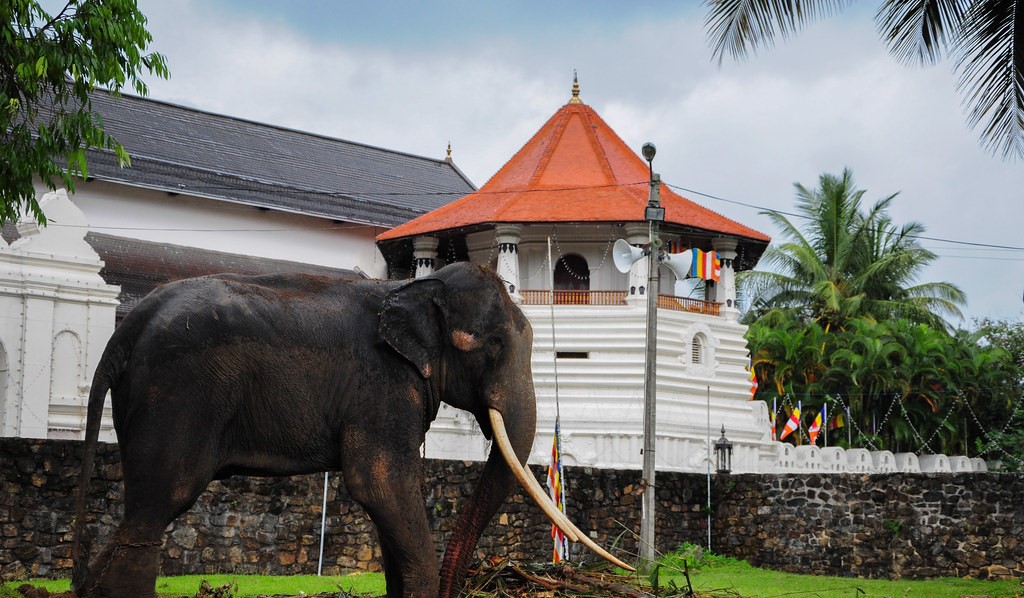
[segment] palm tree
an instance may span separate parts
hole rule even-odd
[[[924,232],[923,224],[913,223],[895,227],[886,212],[895,195],[881,199],[865,212],[860,208],[864,191],[855,188],[852,173],[847,169],[839,176],[824,174],[819,178],[819,188],[811,190],[797,183],[797,213],[807,221],[801,229],[782,213],[764,212],[781,231],[782,244],[767,249],[761,261],[768,269],[745,272],[740,280],[745,294],[755,298],[745,318],[749,322],[776,308],[793,312],[805,321],[816,321],[828,331],[855,318],[868,317],[878,321],[899,317],[938,327],[946,327],[942,316],[962,317],[958,306],[964,304],[965,296],[959,288],[949,283],[914,284],[918,274],[937,256],[918,244],[915,237]]]
[[[957,87],[963,96],[970,128],[982,127],[981,141],[990,152],[1002,154],[1003,158],[1024,157],[1024,2],[1017,0],[883,0],[875,16],[878,31],[894,56],[905,64],[932,64],[946,57],[953,59],[959,79]],[[851,0],[706,0],[709,10],[705,23],[714,55],[721,61],[725,53],[741,59],[749,52],[773,44],[776,34],[788,37],[807,24],[825,16],[830,16],[851,4]]]

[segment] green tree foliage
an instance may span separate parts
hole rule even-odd
[[[1009,470],[1024,471],[1024,321],[1012,322],[985,318],[976,322],[978,333],[983,341],[1006,352],[1013,366],[1003,381],[1002,396],[1007,398],[997,406],[1000,408],[989,413],[979,413],[978,417],[983,427],[989,432],[976,439],[977,449],[985,453],[990,459],[1001,459]]]
[[[912,66],[933,64],[946,57],[952,59],[967,113],[968,125],[973,128],[981,127],[981,141],[988,150],[1008,158],[1024,158],[1024,4],[1018,0],[882,0],[874,18],[879,34],[897,60]],[[788,38],[809,23],[834,14],[851,4],[851,0],[708,0],[709,8],[705,24],[714,55],[721,61],[726,53],[738,58],[773,43],[777,34]]]
[[[961,317],[959,306],[965,303],[963,291],[949,283],[915,283],[922,270],[935,259],[935,255],[917,242],[917,237],[925,231],[923,224],[914,222],[900,226],[894,225],[886,212],[897,195],[886,196],[864,211],[861,203],[865,191],[856,189],[852,173],[845,169],[841,175],[822,174],[815,190],[796,183],[798,225],[779,212],[764,212],[781,232],[782,243],[768,248],[760,262],[766,269],[743,273],[740,279],[744,294],[754,298],[746,317],[749,322],[774,309],[785,310],[801,320],[817,322],[828,330],[855,318],[868,317],[879,321],[896,317],[940,327],[944,325],[943,315]]]
[[[974,332],[951,331],[942,315],[959,316],[965,294],[949,283],[917,283],[921,270],[936,257],[915,240],[925,229],[918,222],[897,226],[886,213],[896,195],[883,198],[867,209],[861,205],[865,192],[856,188],[848,169],[839,176],[823,174],[815,190],[796,184],[798,225],[782,214],[766,213],[782,232],[780,244],[769,247],[760,262],[766,269],[743,273],[738,279],[744,296],[754,298],[744,318],[750,325],[747,337],[759,385],[757,398],[791,407],[802,402],[804,429],[827,402],[833,415],[842,412],[848,421],[839,439],[854,446],[901,451],[942,452],[956,454],[984,451],[989,458],[999,458],[996,441],[1016,416],[1024,419],[1024,326],[983,320]],[[783,426],[785,413],[776,424]]]
[[[3,0],[0,4],[0,130],[0,224],[17,219],[22,211],[29,211],[42,224],[46,220],[36,201],[33,180],[37,177],[52,190],[59,183],[73,192],[75,174],[86,176],[86,149],[103,149],[115,152],[122,167],[129,164],[129,156],[119,143],[104,132],[102,119],[91,111],[90,93],[101,87],[115,94],[128,85],[139,95],[147,95],[148,89],[140,77],[146,72],[165,79],[168,74],[164,55],[145,52],[153,39],[146,28],[146,20],[133,0],[71,0],[56,14],[48,14],[36,0]]]
[[[772,403],[803,403],[804,428],[827,401],[832,416],[842,412],[847,419],[846,428],[831,442],[846,445],[851,437],[853,446],[892,450],[973,454],[979,452],[1003,430],[1013,409],[1022,411],[1016,417],[1023,418],[1021,368],[1009,350],[983,341],[983,331],[953,333],[904,319],[892,319],[879,322],[869,318],[850,319],[844,327],[827,331],[817,322],[806,323],[779,311],[750,325],[747,337],[759,384],[757,398]],[[1001,450],[1009,447],[1001,444],[985,450],[988,458],[1000,458]]]

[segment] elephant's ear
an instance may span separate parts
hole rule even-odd
[[[414,280],[391,291],[384,299],[379,316],[379,332],[382,338],[396,351],[412,363],[425,378],[431,378],[432,366],[440,355],[443,339],[443,317],[441,309],[446,288],[444,281],[426,278]]]

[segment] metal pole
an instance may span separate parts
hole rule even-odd
[[[711,540],[711,470],[712,454],[710,414],[711,413],[710,388],[708,385],[707,390],[707,501],[706,505],[707,509],[706,517],[707,539],[707,549],[710,553],[712,549]]]
[[[659,276],[658,242],[658,220],[649,220],[650,232],[650,246],[647,294],[645,380],[643,464],[643,484],[640,557],[647,563],[653,562],[655,558],[655,490],[656,401],[657,309],[657,302],[660,283]],[[660,176],[652,172],[649,205],[660,206]]]
[[[325,540],[325,528],[326,516],[327,496],[329,484],[329,472],[324,471],[324,488],[322,504],[321,532],[320,539],[319,554],[317,571],[317,575],[321,577],[322,571],[324,546]]]

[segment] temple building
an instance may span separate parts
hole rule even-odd
[[[375,235],[476,189],[449,158],[430,158],[124,94],[116,97],[99,90],[92,96],[92,109],[102,116],[106,131],[121,142],[132,157],[131,166],[122,168],[111,151],[88,151],[88,179],[78,181],[73,195],[62,189],[51,192],[39,181],[36,196],[51,223],[42,228],[30,217],[0,229],[0,436],[66,439],[82,438],[89,387],[96,366],[116,323],[153,288],[170,280],[222,272],[245,274],[300,272],[336,277],[385,277],[387,264],[374,243]],[[114,441],[109,400],[100,439]]]
[[[376,236],[393,277],[422,276],[458,259],[493,266],[533,324],[535,337],[533,369],[538,396],[538,438],[531,461],[542,464],[548,459],[556,414],[560,414],[563,462],[572,465],[639,469],[642,447],[648,259],[639,259],[626,274],[615,268],[612,247],[620,238],[637,247],[648,244],[650,232],[645,216],[651,179],[650,166],[581,98],[575,81],[571,97],[481,189]],[[657,469],[702,472],[707,464],[710,431],[716,440],[723,425],[735,448],[734,465],[737,470],[760,471],[760,461],[771,452],[767,409],[763,403],[751,401],[747,348],[736,302],[735,272],[753,268],[769,242],[769,237],[680,196],[663,183],[659,195],[666,214],[659,234],[669,252],[697,250],[717,255],[720,272],[695,287],[699,296],[679,296],[676,277],[663,265],[658,299],[657,380]],[[428,458],[483,458],[487,449],[470,415],[443,407],[424,446]]]

